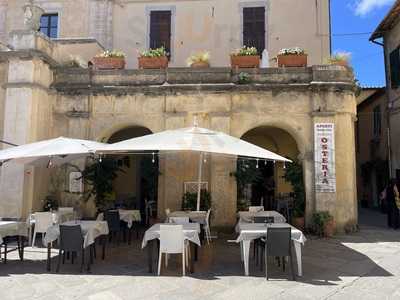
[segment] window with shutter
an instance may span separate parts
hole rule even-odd
[[[397,48],[390,53],[390,72],[391,86],[392,88],[396,88],[400,86],[400,48]]]
[[[256,47],[260,56],[265,47],[265,7],[244,7],[243,10],[243,45],[250,47]]]
[[[162,46],[167,50],[168,56],[170,56],[171,44],[171,11],[152,11],[150,14],[150,48],[155,49],[153,48],[158,48]]]
[[[57,38],[58,36],[58,14],[43,14],[41,17],[40,22],[40,26],[39,31],[51,38]]]
[[[373,129],[374,137],[379,137],[381,134],[381,109],[379,105],[373,109]]]

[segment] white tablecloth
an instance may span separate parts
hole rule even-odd
[[[306,242],[306,238],[302,232],[289,224],[285,223],[262,224],[258,223],[242,223],[244,222],[238,224],[237,230],[238,228],[239,235],[236,241],[241,243],[242,257],[244,263],[245,271],[245,275],[248,276],[249,274],[249,258],[250,242],[255,239],[262,237],[266,237],[268,228],[285,227],[291,227],[291,237],[293,244],[295,248],[298,270],[298,275],[302,277],[302,260],[301,249],[302,245]]]
[[[170,217],[187,217],[193,222],[201,224],[205,224],[207,213],[206,211],[174,211],[176,212],[172,212],[167,216]]]
[[[276,211],[265,211],[253,212],[245,211],[241,211],[238,213],[239,217],[239,222],[245,222],[249,223],[253,222],[255,216],[256,217],[273,217],[274,219],[274,223],[286,223],[286,218],[281,214]]]
[[[133,224],[133,222],[141,222],[141,217],[140,210],[132,210],[118,209],[119,214],[120,216],[120,220],[121,220],[127,223],[129,229],[130,228],[131,228]],[[104,214],[102,213],[100,213],[98,217],[99,220],[104,220]]]
[[[94,243],[96,238],[102,235],[108,235],[109,229],[106,221],[89,221],[80,220],[76,221],[70,221],[62,223],[61,225],[67,225],[71,226],[80,224],[84,238],[84,246],[85,248],[90,245]],[[45,235],[44,240],[45,245],[54,241],[58,239],[60,235],[59,225],[52,225],[47,231]]]
[[[3,242],[3,238],[7,237],[8,236],[23,236],[27,237],[28,235],[28,225],[26,222],[8,221],[0,221],[0,244],[4,243]]]
[[[200,246],[201,246],[199,235],[200,233],[200,224],[198,223],[190,223],[186,224],[183,224],[184,239],[192,242]],[[142,243],[142,248],[146,247],[148,241],[155,239],[159,239],[160,237],[160,225],[176,226],[177,225],[166,223],[161,224],[157,223],[159,224],[155,224],[147,230],[146,230]]]

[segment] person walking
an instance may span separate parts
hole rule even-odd
[[[399,208],[400,204],[399,189],[395,179],[392,179],[389,184],[386,190],[387,214],[388,212],[388,226],[392,228],[397,229],[400,227],[400,217]]]

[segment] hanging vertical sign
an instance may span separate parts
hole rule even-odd
[[[335,132],[333,123],[316,123],[314,126],[315,150],[315,184],[316,192],[321,192],[332,193],[336,192],[336,185],[335,162],[335,143],[334,136]]]

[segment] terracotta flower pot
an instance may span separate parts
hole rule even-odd
[[[209,63],[205,62],[194,62],[196,63],[192,63],[190,67],[193,68],[208,68],[210,67]]]
[[[231,67],[234,68],[258,68],[260,63],[260,56],[256,55],[252,56],[247,56],[231,55]]]
[[[348,65],[348,61],[344,60],[339,60],[341,61],[336,61],[331,64],[339,66],[347,67],[350,65]]]
[[[139,68],[142,69],[164,69],[168,67],[168,58],[165,56],[161,56],[163,57],[139,57],[138,60]]]
[[[333,236],[335,232],[336,224],[336,223],[333,218],[327,222],[324,226],[324,236],[328,238],[334,237]]]
[[[292,217],[292,222],[291,222],[293,226],[301,231],[303,231],[305,227],[305,218],[303,217]]]
[[[299,55],[295,55],[289,54],[291,55],[278,55],[278,66],[281,67],[306,67],[307,65],[307,55],[305,54]]]
[[[125,67],[125,59],[121,57],[94,57],[92,61],[95,68],[100,70],[105,69],[124,69]]]

